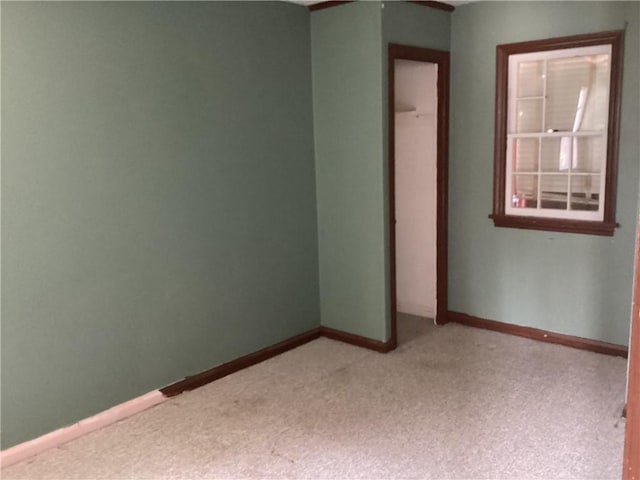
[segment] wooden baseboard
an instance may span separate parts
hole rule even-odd
[[[316,328],[285,340],[276,344],[238,358],[189,377],[160,389],[165,396],[170,397],[177,395],[183,392],[195,389],[223,377],[256,364],[309,342],[320,337],[321,333],[320,328]]]
[[[58,447],[70,441],[134,415],[165,401],[166,397],[156,390],[130,400],[90,417],[84,419],[72,425],[64,427],[36,438],[14,446],[0,452],[0,467],[4,468],[19,462],[50,449]]]
[[[320,330],[322,336],[332,339],[375,351],[382,353],[386,353],[396,348],[396,344],[390,341],[386,342],[375,340],[362,336],[323,326]]]
[[[30,441],[15,446],[1,452],[0,459],[0,467],[6,467],[49,449],[56,447],[90,432],[109,425],[164,401],[168,397],[172,397],[186,391],[192,390],[226,376],[256,364],[316,339],[322,336],[380,352],[387,352],[396,347],[389,342],[382,342],[357,335],[325,327],[319,327],[270,346],[179,381],[165,387],[119,405],[97,415],[83,420],[73,425],[52,432]]]
[[[523,337],[545,342],[593,352],[626,358],[628,357],[628,348],[625,346],[563,334],[542,330],[530,327],[525,327],[477,317],[457,312],[447,311],[447,321],[465,325]]]
[[[384,342],[326,327],[319,327],[265,348],[191,376],[160,389],[163,395],[170,398],[183,392],[195,389],[223,377],[256,364],[309,342],[322,336],[379,352],[386,353],[396,348],[391,342]]]

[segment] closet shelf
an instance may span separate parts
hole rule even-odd
[[[421,112],[415,109],[411,110],[397,110],[395,111],[395,115],[403,117],[411,117],[420,118],[434,115],[433,113]]]

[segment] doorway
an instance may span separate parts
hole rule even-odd
[[[449,52],[394,44],[390,44],[388,49],[389,149],[389,207],[391,322],[390,343],[397,345],[397,311],[432,318],[439,325],[446,323],[447,303],[447,239],[448,163]]]

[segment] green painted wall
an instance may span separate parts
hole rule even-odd
[[[361,2],[310,13],[302,7],[277,2],[116,2],[2,3],[2,372],[2,448],[27,440],[199,371],[321,325],[381,340],[388,339],[389,271],[387,219],[386,46],[389,42],[452,50],[450,177],[450,309],[478,316],[623,344],[628,341],[635,215],[638,199],[640,4],[609,2],[481,2],[458,7],[453,14],[408,4]],[[619,228],[613,238],[494,228],[491,220],[495,46],[500,43],[621,28],[627,20],[618,204]]]
[[[620,344],[627,344],[630,314],[634,242],[638,186],[639,76],[639,43],[640,4],[635,2],[480,2],[461,6],[452,14],[452,80],[451,87],[449,293],[450,309],[486,318]],[[619,164],[617,221],[621,224],[613,238],[498,228],[487,218],[492,206],[493,142],[495,67],[495,48],[498,44],[624,28],[625,21],[629,22],[626,38]]]
[[[394,43],[443,50],[449,50],[451,29],[451,12],[444,11],[404,2],[385,2],[382,12],[384,52],[384,60],[386,65],[387,54],[386,50],[388,43]]]
[[[182,378],[318,326],[319,315],[309,22],[307,9],[286,3],[162,2],[2,3],[2,30],[2,448],[30,439]]]
[[[390,42],[448,50],[450,35],[450,13],[401,2],[362,2],[314,12],[311,16],[315,143],[316,149],[316,181],[318,217],[321,314],[323,325],[380,340],[389,339],[389,289],[387,162],[387,46]]]
[[[311,29],[318,234],[321,312],[322,325],[380,340],[386,340],[387,298],[385,280],[385,247],[383,158],[382,93],[382,37],[381,10],[379,2],[359,2],[318,11],[311,13]]]
[[[451,22],[451,13],[404,2],[386,2],[383,11],[383,79],[382,77],[384,99],[383,104],[383,113],[384,191],[385,259],[386,298],[390,298],[390,270],[389,237],[388,227],[389,223],[388,176],[388,44],[393,43],[447,51],[450,50]],[[389,302],[386,322],[388,335],[390,331],[390,302]]]

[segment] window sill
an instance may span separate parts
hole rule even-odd
[[[616,223],[601,222],[595,221],[573,220],[546,218],[508,215],[502,214],[492,214],[488,216],[493,220],[496,227],[516,228],[569,233],[588,234],[593,235],[610,236],[614,235],[615,228],[620,226]]]

